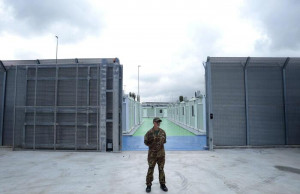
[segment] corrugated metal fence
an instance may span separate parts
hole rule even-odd
[[[58,60],[57,65],[54,60],[20,61],[2,61],[3,66],[0,75],[1,97],[2,99],[0,108],[2,121],[1,125],[2,145],[14,146],[12,148],[17,148],[38,149],[42,148],[51,149],[89,149],[103,151],[117,151],[121,150],[121,131],[122,91],[122,67],[117,59],[73,59],[68,60]]]
[[[242,146],[249,145],[253,146],[272,145],[300,145],[300,58],[223,58],[213,57],[207,59],[206,68],[207,117],[208,143],[211,149],[213,145],[220,146]]]

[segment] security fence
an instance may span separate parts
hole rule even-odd
[[[208,57],[206,64],[207,123],[208,135],[207,142],[211,150],[214,146],[254,146],[277,145],[291,145],[300,144],[300,68],[300,58],[252,58],[229,57],[225,58],[213,57]]]
[[[103,151],[117,151],[121,150],[121,131],[122,91],[122,67],[119,63],[119,59],[69,59],[53,60],[32,60],[2,61],[1,64],[2,69],[0,74],[1,98],[1,116],[0,135],[3,140],[2,145],[11,146],[15,148],[38,149],[87,149]]]

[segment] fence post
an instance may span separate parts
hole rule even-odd
[[[248,57],[244,66],[244,81],[245,103],[245,108],[246,124],[246,145],[249,145],[250,141],[249,122],[248,113],[248,82],[247,75],[248,77],[247,71],[247,67],[250,61],[250,57]]]
[[[213,150],[213,130],[212,121],[213,117],[212,102],[212,93],[211,76],[211,70],[210,57],[207,58],[206,67],[206,89],[207,99],[206,103],[207,109],[207,129],[208,131],[207,142],[209,150]]]
[[[283,92],[283,101],[284,113],[285,135],[285,144],[287,145],[289,141],[288,136],[288,124],[287,119],[288,121],[287,114],[287,107],[286,90],[286,68],[290,60],[290,59],[291,58],[287,57],[283,66],[282,71],[282,76]]]
[[[18,67],[16,64],[15,75],[15,81],[14,96],[14,102],[13,117],[13,136],[12,134],[13,142],[13,151],[15,147],[15,140],[14,142],[15,136],[15,130],[16,114],[16,104],[17,88],[17,79]]]

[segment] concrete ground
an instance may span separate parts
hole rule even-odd
[[[196,135],[185,129],[175,124],[171,121],[163,117],[162,122],[160,127],[166,132],[167,138],[165,146],[165,150],[172,151],[195,151],[204,150],[206,145],[206,135]],[[153,118],[143,118],[143,123],[136,131],[132,136],[130,135],[123,136],[122,145],[122,151],[144,151],[149,149],[144,143],[144,136],[147,132],[147,131],[153,127]]]
[[[147,170],[147,151],[126,151],[118,153],[80,152],[58,151],[13,151],[7,148],[0,148],[0,193],[117,193],[126,193],[130,194],[135,193],[145,193],[145,177]],[[165,169],[167,185],[169,189],[169,193],[190,193],[194,194],[203,193],[242,193],[240,194],[249,193],[300,193],[300,148],[272,148],[267,149],[221,149],[213,151],[167,151]],[[164,193],[159,187],[157,167],[155,168],[154,180],[151,193]]]
[[[167,118],[163,118],[161,119],[162,121],[160,127],[161,128],[165,131],[167,136],[194,136],[196,135],[192,133],[184,128],[177,125],[168,119]],[[137,130],[133,135],[134,136],[144,136],[147,132],[147,131],[153,127],[153,118],[143,118],[143,123]]]
[[[170,151],[194,151],[205,150],[206,144],[206,138],[205,134],[200,136],[167,136],[167,141],[164,145],[165,150]],[[122,150],[125,151],[147,151],[148,147],[144,144],[144,136],[123,136],[122,145]]]

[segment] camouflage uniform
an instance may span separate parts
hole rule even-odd
[[[160,128],[159,128],[157,133],[153,128],[148,131],[144,137],[144,143],[149,147],[148,156],[148,164],[149,166],[147,175],[146,180],[146,185],[152,185],[154,169],[157,162],[158,165],[159,175],[159,180],[160,184],[165,184],[165,176],[164,172],[165,156],[164,143],[166,143],[166,134],[164,130]]]

